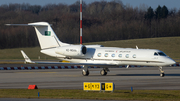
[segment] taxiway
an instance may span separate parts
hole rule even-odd
[[[148,90],[146,89],[152,90],[156,89],[157,90],[180,90],[180,67],[165,67],[163,68],[165,72],[165,77],[160,77],[158,67],[138,67],[134,68],[109,68],[111,72],[108,72],[107,76],[101,76],[100,73],[101,68],[93,69],[89,69],[91,75],[87,76],[82,76],[82,70],[80,69],[55,69],[33,70],[0,70],[0,89],[17,89],[21,88],[24,89],[28,88],[29,85],[36,85],[40,89],[83,89],[83,82],[114,82],[115,86],[115,89],[121,90],[127,89],[127,90],[131,88],[132,87],[135,89],[143,89]],[[0,65],[2,68],[2,66],[6,67],[11,66],[16,66],[19,64],[11,65],[13,64],[9,65]],[[29,64],[26,64],[28,65],[23,64],[21,65],[26,66],[33,66]]]

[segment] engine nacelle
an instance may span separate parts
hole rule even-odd
[[[105,47],[102,45],[86,45],[87,48],[92,48],[101,47]]]
[[[85,55],[87,50],[85,46],[83,45],[67,45],[69,46],[64,46],[60,47],[55,50],[56,53],[59,54],[71,57],[80,57]]]

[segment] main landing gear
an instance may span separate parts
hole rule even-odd
[[[160,73],[161,72],[160,76],[163,77],[165,76],[164,72],[161,65],[159,68]]]
[[[89,74],[88,66],[84,66],[83,64],[84,69],[82,71],[82,75],[84,76],[88,76]]]
[[[82,75],[84,76],[88,76],[89,74],[88,66],[83,66],[84,69],[82,71]],[[103,68],[100,72],[101,75],[103,76],[107,75],[107,72],[111,71],[107,68]]]
[[[100,72],[101,75],[104,76],[108,74],[106,73],[110,70],[107,68],[103,68]]]
[[[85,71],[83,68],[82,75],[84,76],[88,76],[89,74],[89,70]]]

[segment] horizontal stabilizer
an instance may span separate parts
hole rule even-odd
[[[4,24],[7,26],[28,26],[28,24]]]
[[[38,23],[34,23],[22,24],[4,24],[7,26],[29,26],[40,27],[43,26],[41,27],[45,27],[49,25],[51,25],[43,22],[36,22]]]

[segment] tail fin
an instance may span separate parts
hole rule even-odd
[[[21,52],[25,60],[25,63],[35,63],[31,61],[29,57],[25,54],[23,50],[21,50]]]
[[[63,43],[61,42],[56,35],[51,27],[49,23],[45,22],[36,22],[36,23],[20,24],[7,24],[5,25],[12,26],[10,25],[21,26],[32,26],[34,27],[39,41],[41,48],[41,49],[45,49],[50,48],[58,47],[66,45],[69,45],[65,43]]]
[[[47,22],[38,22],[36,23],[31,23],[27,24],[30,25],[34,27],[39,41],[41,48],[42,49],[57,47],[60,47],[62,42],[60,42],[56,35],[50,26]]]

